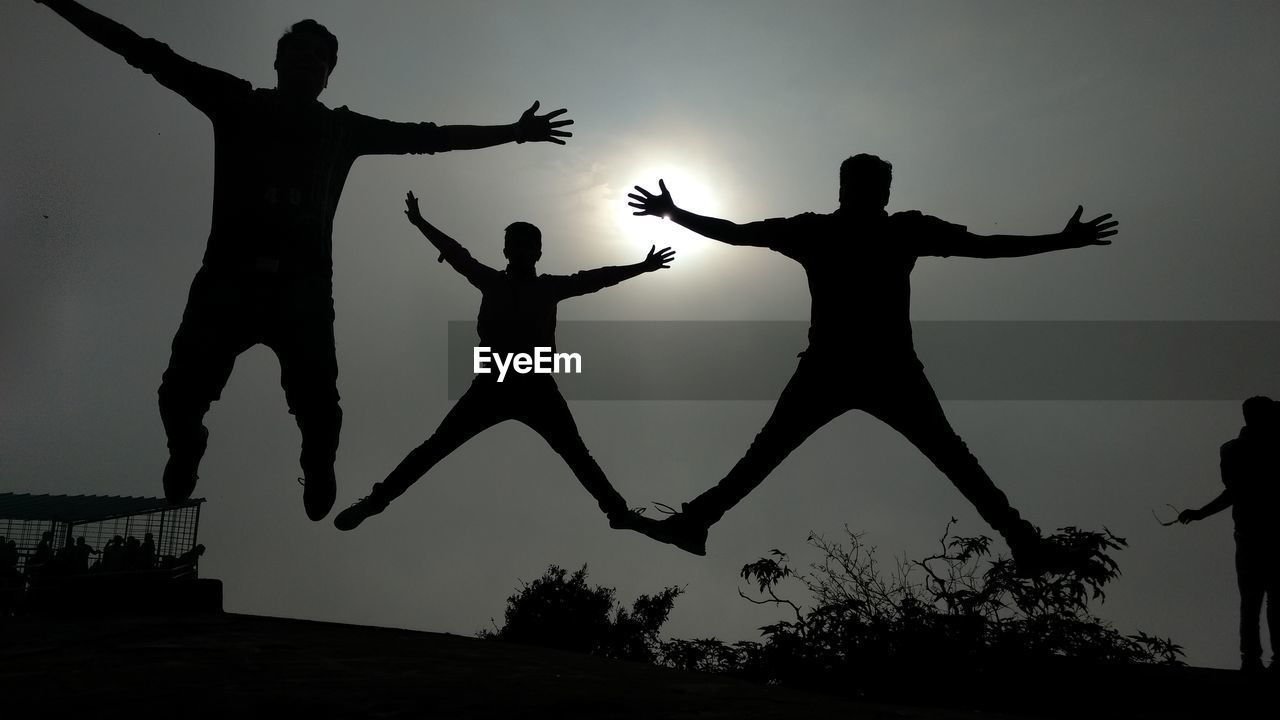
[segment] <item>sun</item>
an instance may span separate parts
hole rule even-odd
[[[679,259],[688,260],[714,245],[715,241],[701,236],[664,218],[632,215],[636,210],[629,206],[627,195],[634,192],[637,185],[655,194],[659,191],[658,180],[662,179],[675,202],[681,208],[698,214],[720,217],[724,210],[724,203],[713,191],[706,174],[694,171],[675,163],[656,163],[628,175],[615,203],[614,218],[617,227],[628,244],[647,248],[652,245],[659,248],[670,247],[676,250]]]

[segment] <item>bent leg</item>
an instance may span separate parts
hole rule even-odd
[[[783,390],[772,413],[743,456],[719,483],[686,504],[684,511],[689,517],[708,527],[716,522],[731,508],[743,499],[763,481],[783,460],[812,434],[848,409],[849,405],[839,390],[835,375],[836,370],[826,362],[807,355],[801,359],[796,371]]]
[[[433,434],[422,444],[410,452],[384,480],[374,486],[373,495],[381,502],[388,502],[402,494],[436,464],[470,439],[486,429],[509,418],[499,396],[493,387],[494,383],[476,380],[452,407]]]
[[[195,473],[205,449],[207,430],[202,422],[212,403],[219,398],[239,354],[255,343],[254,330],[248,326],[243,310],[252,300],[232,284],[217,281],[202,270],[194,279],[182,320],[172,342],[171,356],[158,391],[159,409],[166,434],[172,462],[184,466],[183,476],[189,469],[189,482],[194,483]]]
[[[267,343],[277,355],[281,369],[280,381],[290,413],[294,415],[302,437],[300,464],[308,479],[331,476],[338,446],[342,417],[337,388],[338,371],[335,348],[333,301],[326,285],[318,284],[318,288],[281,287],[277,314],[269,319],[270,331]]]
[[[1010,504],[1006,495],[993,482],[963,441],[954,431],[944,413],[936,394],[920,366],[916,364],[895,371],[878,383],[864,409],[899,432],[915,445],[960,491],[974,506],[984,521],[1007,538],[1012,533],[1025,533],[1031,529]]]
[[[596,501],[603,512],[607,514],[627,511],[627,507],[624,499],[609,482],[607,477],[592,456],[581,437],[569,407],[554,382],[548,378],[545,389],[541,387],[543,381],[538,379],[531,382],[539,382],[539,390],[529,393],[523,398],[522,407],[516,411],[515,417],[539,434],[558,455],[565,460],[577,479]]]

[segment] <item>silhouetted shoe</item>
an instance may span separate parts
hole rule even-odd
[[[609,526],[614,529],[634,530],[651,538],[659,525],[658,520],[643,515],[645,508],[641,507],[627,510],[621,510],[608,513]]]
[[[688,505],[683,503],[681,512],[674,512],[664,519],[636,529],[644,534],[663,543],[670,544],[697,556],[706,556],[705,546],[709,529],[706,524],[688,512]]]
[[[201,427],[198,441],[190,446],[171,449],[169,459],[166,464],[163,475],[163,485],[167,502],[173,504],[184,502],[189,499],[195,488],[198,477],[197,473],[199,464],[207,446],[209,433],[207,428]]]
[[[1071,545],[1056,537],[1042,538],[1037,530],[1028,524],[1026,529],[1007,538],[1018,576],[1030,578],[1050,573],[1073,573],[1088,574],[1098,561],[1095,550],[1088,547]]]
[[[319,521],[325,518],[332,508],[336,500],[336,480],[332,467],[316,472],[309,473],[307,477],[297,479],[304,487],[303,501],[306,513],[312,521]]]
[[[367,518],[380,513],[388,506],[389,502],[385,500],[378,500],[372,492],[338,514],[334,520],[334,524],[337,529],[344,531],[352,530],[358,526]]]
[[[644,520],[650,520],[643,516],[645,508],[640,507],[636,508],[626,508],[612,511],[607,513],[607,517],[609,522],[609,526],[614,529],[637,529],[642,525]]]
[[[1264,666],[1261,658],[1252,658],[1242,661],[1241,671],[1248,673],[1260,673],[1264,671]],[[1272,669],[1274,670],[1275,666],[1275,662],[1273,660]]]

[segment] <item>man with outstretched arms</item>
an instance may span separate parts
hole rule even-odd
[[[334,517],[337,528],[350,531],[369,517],[379,513],[445,457],[482,431],[506,420],[518,420],[538,433],[565,461],[608,518],[611,527],[641,530],[657,523],[631,511],[586,448],[571,413],[551,373],[531,372],[494,373],[486,366],[446,415],[435,432],[422,445],[411,451],[383,481],[374,484],[371,493]],[[590,294],[637,276],[669,267],[675,253],[669,248],[651,248],[644,261],[630,265],[585,270],[566,276],[537,273],[536,264],[542,254],[541,231],[528,222],[512,222],[505,230],[503,254],[508,263],[502,271],[477,261],[463,246],[422,217],[417,200],[410,192],[406,198],[406,215],[440,253],[440,257],[482,294],[477,323],[478,347],[487,348],[491,357],[532,356],[539,348],[554,353],[557,305],[565,299]]]
[[[399,123],[365,116],[344,108],[330,109],[317,100],[337,62],[337,39],[314,19],[297,22],[279,39],[275,58],[276,88],[253,88],[247,81],[183,58],[159,41],[148,39],[72,0],[38,0],[88,36],[183,97],[211,120],[214,132],[214,192],[211,228],[203,263],[194,280],[158,396],[170,454],[164,473],[165,496],[175,503],[191,495],[209,435],[202,419],[227,382],[236,356],[258,342],[270,346],[281,362],[281,383],[302,435],[301,466],[305,477],[304,506],[310,519],[321,520],[333,505],[336,489],[333,469],[341,424],[333,330],[331,233],[334,214],[351,164],[362,154],[432,153],[531,141],[563,144],[569,119],[554,120],[564,109],[538,116],[536,102],[513,124],[493,126],[438,126],[432,123]]]
[[[877,156],[862,154],[845,159],[840,168],[839,208],[831,214],[810,213],[743,224],[699,215],[677,206],[661,179],[657,195],[638,186],[630,196],[636,215],[662,216],[706,237],[733,245],[770,248],[798,262],[805,268],[812,299],[809,344],[770,417],[742,458],[718,484],[651,529],[655,538],[703,555],[708,528],[759,484],[811,434],[849,409],[863,409],[898,430],[922,451],[974,505],[984,520],[1005,537],[1020,569],[1028,573],[1068,569],[1085,560],[1081,552],[1046,539],[1012,507],[1004,493],[996,487],[950,425],[914,351],[909,315],[910,273],[920,256],[1014,257],[1092,245],[1107,245],[1117,223],[1108,214],[1082,224],[1080,207],[1061,233],[1037,236],[977,236],[960,226],[914,211],[886,213],[893,168]]]

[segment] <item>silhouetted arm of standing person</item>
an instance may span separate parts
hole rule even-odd
[[[1233,502],[1231,491],[1232,487],[1245,469],[1238,467],[1239,462],[1229,443],[1222,450],[1220,457],[1220,470],[1223,483],[1226,487],[1221,493],[1207,504],[1200,508],[1183,510],[1178,516],[1178,521],[1184,524],[1194,521],[1202,520],[1226,509],[1232,506]]]
[[[410,191],[406,196],[406,208],[405,213],[409,220],[440,252],[440,262],[446,262],[469,281],[474,286],[483,290],[488,281],[500,273],[478,261],[458,242],[431,224],[421,215],[416,197]]]
[[[624,266],[610,266],[581,271],[568,276],[555,277],[555,295],[560,299],[593,293],[645,273],[667,268],[676,255],[670,247],[657,250],[656,246],[652,246],[646,257],[642,262]]]
[[[153,76],[158,82],[181,95],[199,109],[210,115],[219,100],[229,94],[252,89],[248,82],[227,73],[206,67],[182,57],[160,41],[141,37],[127,27],[88,8],[73,0],[35,0],[40,4],[46,5],[91,39],[121,56],[130,64]]]
[[[1232,505],[1232,501],[1229,490],[1225,490],[1211,501],[1199,509],[1186,509],[1179,513],[1178,518],[1178,522],[1185,524],[1195,521],[1202,520],[1226,509]]]

